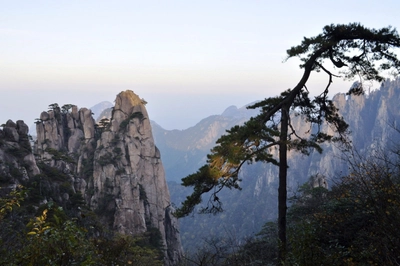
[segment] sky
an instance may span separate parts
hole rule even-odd
[[[284,90],[295,86],[302,74],[297,58],[285,61],[287,49],[300,43],[304,36],[310,37],[320,34],[324,25],[357,22],[371,28],[379,28],[389,26],[400,27],[400,0],[370,1],[366,0],[302,1],[221,0],[105,1],[97,0],[73,1],[37,1],[0,0],[0,125],[8,120],[24,120],[29,127],[51,103],[57,103],[61,106],[69,103],[89,108],[102,101],[113,101],[118,93],[125,90],[132,90],[148,102],[147,107],[150,118],[166,129],[186,129],[208,116],[221,113],[232,104],[241,107],[251,102],[277,95]],[[312,74],[308,88],[313,93],[325,87],[327,80],[325,76]],[[353,82],[336,79],[332,86],[332,93],[345,92]]]

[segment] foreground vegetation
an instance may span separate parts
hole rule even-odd
[[[76,218],[68,217],[64,209],[53,202],[41,205],[35,212],[39,215],[31,217],[32,206],[25,200],[29,198],[29,191],[19,189],[1,199],[1,211],[2,215],[0,223],[0,265],[162,265],[162,254],[159,240],[162,239],[155,233],[150,232],[138,237],[118,235],[105,229],[101,226],[94,213],[88,210],[82,210]]]
[[[73,192],[70,183],[66,181],[65,174],[55,168],[47,167],[43,164],[38,164],[43,173],[27,180],[21,179],[21,174],[17,168],[10,172],[7,180],[19,180],[23,185],[11,186],[3,181],[0,191],[0,265],[150,265],[163,265],[163,247],[159,230],[151,228],[145,233],[139,236],[120,235],[104,225],[96,213],[87,207],[82,196],[79,192]],[[67,190],[70,196],[68,200],[54,201]]]

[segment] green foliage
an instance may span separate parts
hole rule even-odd
[[[0,184],[7,184],[12,180],[12,176],[7,173],[0,173]]]
[[[126,119],[121,122],[119,127],[121,131],[125,130],[130,121],[129,119]]]
[[[287,50],[288,58],[295,57],[299,57],[303,63],[300,67],[305,68],[312,63],[316,71],[320,70],[326,71],[322,66],[323,60],[328,59],[338,68],[346,67],[347,70],[342,72],[345,78],[350,79],[361,76],[368,80],[384,81],[385,79],[381,74],[381,72],[390,69],[400,70],[400,62],[392,49],[400,47],[400,39],[396,29],[390,27],[379,29],[369,29],[358,23],[352,23],[347,25],[340,24],[336,25],[332,24],[324,27],[323,33],[315,37],[303,39],[302,43]],[[356,88],[351,93],[359,93],[361,88]],[[312,57],[318,57],[317,63],[313,63]],[[376,61],[379,65],[375,66]]]
[[[45,151],[50,154],[51,154],[53,159],[57,161],[59,160],[63,161],[67,163],[71,163],[75,164],[76,163],[74,159],[67,154],[66,153],[66,152],[59,151],[55,149],[51,148],[46,148]]]
[[[112,146],[116,146],[120,141],[120,137],[117,135],[116,134],[112,140],[111,139],[110,145]]]
[[[5,183],[14,179],[20,180],[23,176],[19,168],[17,168],[14,164],[10,163],[5,163],[5,167],[4,170],[5,170],[2,175],[0,181],[4,182]]]
[[[155,254],[158,259],[162,259],[163,256],[164,246],[161,233],[159,229],[151,226],[148,226],[146,232],[139,238],[137,238],[137,242],[136,240],[137,245],[143,248],[153,249],[157,252]]]
[[[146,246],[148,247],[142,245],[143,239],[142,237],[135,238],[128,236],[117,236],[111,240],[105,239],[94,239],[93,244],[98,248],[97,252],[98,256],[96,265],[138,265],[159,266],[163,265],[160,255],[159,251],[153,248]]]
[[[86,158],[82,159],[82,176],[87,179],[93,176],[94,167],[93,163],[94,159],[94,152],[89,152],[88,154],[88,158]]]
[[[95,213],[100,216],[104,217],[104,223],[111,227],[114,221],[114,216],[116,209],[115,202],[115,198],[113,194],[109,192],[106,192],[99,200],[97,207],[95,210]]]
[[[122,152],[121,148],[115,147],[114,147],[113,151],[115,154],[120,155]]]
[[[0,221],[3,219],[6,214],[12,211],[14,207],[19,207],[21,202],[23,201],[26,195],[26,190],[25,188],[21,186],[17,186],[17,188],[13,190],[8,194],[0,199]]]
[[[113,160],[115,166],[117,164],[117,160],[118,162],[122,157],[122,149],[118,147],[114,147],[113,150],[114,155]]]
[[[50,109],[48,110],[54,112],[54,116],[57,121],[60,122],[61,122],[62,118],[61,114],[61,110],[58,104],[56,103],[52,103],[54,104],[50,104],[48,108]]]
[[[67,181],[70,179],[68,175],[64,173],[55,167],[52,167],[44,163],[40,162],[39,161],[38,166],[42,172],[49,180],[58,181]]]
[[[240,241],[231,235],[220,238],[214,237],[209,237],[202,240],[203,244],[189,254],[188,252],[184,258],[187,263],[183,265],[209,265],[222,266],[263,265],[276,265],[277,245],[277,227],[275,223],[267,223],[257,235]]]
[[[85,201],[81,193],[79,192],[72,194],[72,197],[71,195],[70,200],[71,208],[75,208],[85,206]]]
[[[198,205],[202,200],[201,195],[209,191],[214,188],[214,186],[218,184],[218,180],[219,176],[215,174],[209,166],[210,165],[205,165],[199,169],[196,173],[188,176],[181,181],[183,181],[182,186],[189,186],[194,185],[194,191],[191,195],[187,196],[187,197],[182,206],[176,210],[175,215],[178,217],[183,217],[191,213],[196,205]],[[212,205],[212,209],[218,210],[219,206]],[[219,199],[215,197],[215,202],[219,203]]]
[[[73,107],[77,105],[70,104],[66,104],[61,107],[61,111],[64,115],[65,114],[69,113],[72,108]]]
[[[146,192],[141,184],[139,184],[139,199],[144,201],[147,202],[147,198],[148,200]]]
[[[73,190],[72,185],[70,182],[66,181],[62,183],[61,183],[59,187],[60,193],[66,193],[70,195],[74,194]]]
[[[121,175],[125,173],[126,172],[125,168],[121,167],[117,169],[115,174],[117,175]]]
[[[101,134],[105,131],[111,130],[110,129],[111,124],[109,119],[108,118],[104,118],[100,120],[98,124],[95,125],[95,139],[97,140],[101,138]]]
[[[32,152],[32,149],[30,141],[32,140],[32,137],[29,135],[21,135],[23,134],[19,135],[19,144],[21,148],[26,154],[26,155]]]
[[[109,129],[110,125],[110,120],[108,118],[104,118],[100,120],[98,124],[99,128],[101,128],[105,130]]]
[[[114,153],[108,152],[107,151],[104,155],[100,156],[98,160],[97,161],[101,166],[105,166],[111,164],[113,164],[116,168],[118,164],[118,162],[122,157],[122,149],[117,147],[114,147],[112,151]],[[122,168],[118,168],[118,173],[121,174],[125,172],[126,171]]]
[[[116,162],[114,158],[110,152],[107,152],[107,153],[99,157],[100,158],[96,161],[102,166],[105,166],[111,164],[116,164]]]
[[[400,221],[400,171],[384,158],[374,160],[367,160],[353,166],[353,172],[349,175],[344,177],[329,191],[318,189],[302,189],[300,197],[296,198],[290,213],[292,223],[290,227],[290,260],[296,265],[398,265],[400,261],[400,235],[398,228]]]
[[[47,209],[45,209],[42,214],[31,221],[27,226],[31,230],[27,233],[28,237],[28,240],[22,252],[17,256],[16,261],[25,265],[71,265],[75,264],[82,265],[95,265],[93,258],[95,253],[90,241],[86,238],[86,234],[83,229],[78,227],[74,221],[70,220],[53,224],[47,222]],[[54,216],[55,220],[58,221],[57,216]]]
[[[42,174],[37,175],[26,180],[24,184],[29,190],[27,199],[27,203],[35,206],[39,206],[43,200],[54,200],[58,205],[62,206],[69,215],[76,214],[78,207],[84,206],[84,202],[83,197],[80,192],[75,192],[72,181],[69,175],[55,168],[39,162],[39,164]],[[63,197],[66,192],[69,197],[65,198]]]
[[[44,185],[43,179],[47,179],[48,178],[44,175],[41,174],[37,175],[33,176],[35,177],[30,178],[26,184],[27,185],[25,186],[29,188],[28,199],[30,203],[36,204],[40,202],[40,201],[44,199],[44,195],[48,194],[48,187]]]
[[[53,204],[41,207],[38,216],[31,219],[24,229],[17,230],[20,231],[26,231],[25,235],[18,235],[16,231],[12,234],[13,238],[12,243],[7,239],[1,239],[1,242],[6,241],[12,245],[0,246],[0,264],[3,265],[150,265],[163,265],[162,260],[162,249],[159,245],[160,234],[158,230],[151,230],[147,233],[137,237],[117,235],[109,235],[105,237],[98,232],[94,234],[92,233],[93,223],[85,220],[91,219],[90,212],[78,219],[69,219],[61,208]],[[0,220],[1,225],[4,226],[4,220]],[[101,233],[102,228],[98,228]]]
[[[52,103],[54,104],[51,104],[48,106],[49,110],[53,111],[59,108],[59,105],[56,103]]]
[[[9,147],[7,150],[7,152],[16,158],[20,160],[21,160],[27,155],[31,152],[30,151],[24,148],[14,147]],[[30,148],[30,145],[29,146]]]
[[[267,222],[263,227],[261,231],[253,237],[246,240],[246,242],[236,251],[232,253],[229,257],[227,265],[276,265],[279,242],[278,239],[277,223]]]

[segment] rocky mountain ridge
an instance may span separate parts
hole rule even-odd
[[[23,179],[37,179],[40,185],[40,192],[44,189],[53,191],[51,198],[44,198],[41,202],[56,201],[62,206],[71,205],[71,200],[81,195],[88,207],[95,211],[107,227],[122,234],[137,235],[155,231],[159,232],[164,252],[165,265],[176,265],[182,255],[178,224],[174,216],[159,150],[154,143],[150,121],[145,107],[141,99],[131,91],[124,91],[117,95],[110,122],[100,126],[96,124],[89,109],[70,105],[60,107],[56,104],[49,105],[50,110],[41,114],[36,124],[37,138],[32,152],[29,145],[28,128],[21,120],[16,123],[8,121],[0,132],[0,158],[1,162],[0,177],[9,178],[8,185],[17,185]],[[15,168],[22,174],[21,179],[9,175]],[[41,174],[46,172],[46,177],[53,174],[54,180],[42,180]]]

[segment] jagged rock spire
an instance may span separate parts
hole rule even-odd
[[[124,234],[136,234],[143,233],[151,229],[156,228],[160,231],[167,254],[166,255],[172,264],[176,263],[181,255],[181,250],[176,218],[171,215],[170,198],[159,150],[155,145],[147,112],[142,100],[132,91],[124,91],[117,95],[110,123],[110,129],[103,132],[97,143],[94,159],[93,187],[95,191],[89,203],[92,207],[114,212],[113,219],[109,221],[115,229]]]

